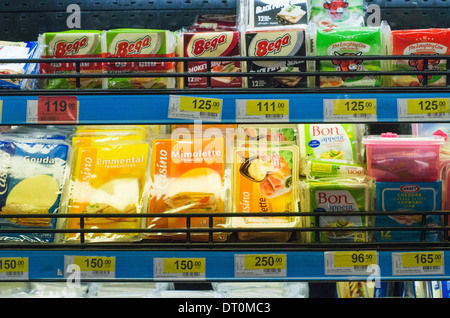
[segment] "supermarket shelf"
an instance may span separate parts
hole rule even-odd
[[[67,92],[60,94],[56,92],[17,94],[0,94],[0,98],[2,102],[1,125],[22,125],[40,123],[27,110],[27,105],[32,104],[36,105],[39,98],[45,95],[58,96],[75,96],[79,104],[78,117],[73,123],[80,124],[160,124],[193,122],[197,117],[193,116],[191,120],[174,117],[169,117],[169,104],[173,96],[182,96],[187,95],[193,97],[219,99],[222,103],[222,109],[221,116],[212,120],[205,116],[203,122],[239,123],[265,121],[257,116],[237,117],[236,108],[239,101],[256,100],[260,101],[273,100],[289,100],[289,118],[269,118],[270,123],[339,122],[352,122],[356,120],[362,122],[398,122],[449,121],[450,114],[443,114],[423,113],[410,118],[398,114],[398,107],[401,100],[450,98],[450,91],[447,87],[436,90],[415,90],[410,92],[391,90],[371,90],[357,92],[337,91],[325,93],[321,90],[299,93],[292,91],[286,91],[282,93],[262,93],[257,90],[245,93],[226,92],[210,94],[191,90],[178,91],[173,94],[147,94],[139,92],[125,93],[100,92],[93,94],[74,92]],[[376,100],[376,115],[359,114],[351,111],[346,115],[336,115],[327,111],[325,105],[334,100]],[[54,118],[50,123],[58,124],[63,123]]]
[[[98,251],[68,250],[28,250],[17,249],[0,251],[0,260],[4,267],[5,261],[20,257],[28,259],[28,267],[25,271],[26,279],[30,281],[59,281],[66,280],[77,273],[82,275],[81,279],[98,281],[115,279],[117,281],[247,281],[255,280],[278,281],[326,281],[365,280],[373,278],[384,280],[450,280],[450,251],[419,251],[424,255],[443,255],[443,264],[440,274],[432,271],[439,267],[421,266],[416,267],[419,271],[412,274],[398,274],[396,270],[397,266],[394,260],[397,254],[410,253],[410,251],[378,251],[378,267],[358,268],[344,268],[342,274],[333,274],[333,268],[326,264],[327,255],[334,257],[339,251],[324,252],[320,251],[277,251],[265,252],[243,251],[174,251],[104,250]],[[93,259],[114,260],[115,265],[102,272],[92,273],[86,268],[81,268],[79,272],[73,272],[71,267],[67,268],[74,256],[78,256]],[[264,266],[258,270],[240,269],[240,260],[246,257],[252,259],[256,257],[277,259],[284,258],[284,264],[277,267]],[[201,261],[204,267],[197,271],[179,270],[166,271],[168,267],[162,264],[162,260]],[[12,271],[8,276],[7,271],[3,266],[0,270],[0,281],[18,281],[23,280],[22,273]],[[360,250],[353,252],[358,253],[365,252]]]

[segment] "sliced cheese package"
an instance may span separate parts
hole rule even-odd
[[[1,230],[14,229],[15,233],[4,233],[0,234],[0,240],[35,242],[54,242],[55,234],[50,232],[46,233],[37,233],[29,232],[30,229],[55,229],[58,223],[56,217],[42,217],[48,215],[53,215],[59,213],[62,194],[66,184],[66,176],[70,154],[70,147],[65,141],[45,139],[32,139],[9,135],[0,137],[0,185],[1,189],[0,199],[1,215],[0,226]],[[8,214],[23,214],[28,216],[8,218]],[[28,217],[33,214],[39,217]],[[21,233],[21,229],[28,231]]]
[[[186,217],[176,216],[177,213],[189,214],[202,213],[220,214],[225,211],[225,182],[224,178],[225,160],[224,138],[216,138],[170,139],[165,136],[152,140],[151,188],[148,206],[148,213],[166,213],[174,217],[157,216],[148,218],[147,228],[151,230],[145,237],[149,239],[166,240],[176,240],[207,241],[211,239],[215,241],[224,241],[229,236],[224,232],[202,232],[201,229],[219,229],[227,226],[225,217],[220,216]],[[188,234],[185,230],[188,226],[194,230]],[[165,232],[168,228],[171,232]]]
[[[146,190],[147,171],[148,167],[149,144],[144,140],[124,140],[114,141],[110,139],[106,142],[99,142],[99,138],[93,137],[92,141],[86,140],[78,144],[75,138],[74,161],[71,177],[71,189],[68,200],[67,213],[79,214],[84,213],[93,214],[84,218],[84,229],[108,229],[112,231],[103,232],[84,233],[85,242],[134,241],[141,239],[141,234],[132,231],[142,227],[142,219],[134,215],[142,212]],[[67,218],[65,227],[72,230],[81,228],[80,218]],[[63,240],[71,242],[82,240],[81,233],[65,233]],[[109,214],[104,217],[98,217],[94,215]],[[117,218],[110,214],[120,214]]]
[[[109,58],[156,58],[161,59],[174,57],[176,48],[176,36],[170,31],[165,30],[143,29],[115,29],[104,31],[102,35],[102,56]],[[118,77],[104,78],[103,84],[103,88],[112,89],[150,89],[175,88],[175,78],[171,77],[162,77],[152,76],[152,73],[170,73],[175,72],[175,63],[172,61],[148,61],[141,62],[107,62],[103,63],[103,71],[106,73],[115,74],[122,73],[124,77]],[[126,77],[132,73],[148,73],[148,77]]]
[[[269,124],[263,125],[247,124],[243,124],[238,126],[237,135],[238,140],[251,141],[281,142],[286,143],[288,142],[297,143],[298,137],[298,129],[297,125],[283,124]]]
[[[292,231],[270,231],[264,229],[273,228],[294,228],[300,224],[300,218],[293,216],[264,216],[264,212],[299,212],[299,206],[297,186],[298,178],[298,146],[291,144],[274,143],[266,143],[265,147],[249,143],[243,146],[237,146],[234,151],[234,161],[232,171],[232,182],[233,186],[232,193],[233,212],[246,213],[261,213],[261,216],[237,217],[232,217],[231,224],[233,228],[259,228],[261,232],[251,232],[239,231],[238,236],[240,240],[246,241],[250,240],[273,241],[288,241],[292,235]]]
[[[367,227],[370,223],[372,219],[365,215],[357,215],[353,216],[347,212],[369,212],[372,208],[372,199],[373,185],[371,181],[364,178],[340,179],[323,179],[310,182],[300,182],[300,189],[302,212],[317,212],[325,214],[333,211],[333,216],[321,215],[317,220],[315,216],[308,216],[303,219],[304,227],[312,227],[327,228],[327,230],[318,232],[319,236],[319,242],[368,242],[371,238],[370,231],[358,231],[352,230],[352,227]],[[301,232],[301,239],[307,242],[315,242],[315,232]],[[343,212],[342,215],[334,215],[339,212]],[[333,228],[338,229],[333,232]]]
[[[71,30],[62,32],[47,32],[42,35],[42,43],[43,47],[42,58],[48,59],[61,58],[101,58],[101,31],[93,30]],[[41,74],[76,74],[76,63],[42,63],[40,68]],[[72,89],[76,88],[76,78],[49,78],[44,81],[44,89]],[[84,62],[80,64],[80,73],[102,73],[102,62]],[[102,78],[80,78],[80,88],[85,89],[102,88]]]

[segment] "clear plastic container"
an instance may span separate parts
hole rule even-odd
[[[439,150],[446,140],[441,136],[434,136],[420,137],[408,135],[398,135],[394,133],[384,133],[379,136],[367,136],[363,138],[362,143],[367,147],[367,169],[368,175],[378,181],[398,181],[407,182],[411,181],[432,182],[438,180],[439,168]]]

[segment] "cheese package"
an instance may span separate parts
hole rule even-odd
[[[363,73],[369,71],[371,72],[387,70],[386,62],[382,60],[365,60],[361,58],[365,56],[388,55],[388,39],[390,32],[389,26],[383,22],[380,27],[342,27],[325,29],[321,29],[312,27],[311,32],[312,43],[311,47],[311,56],[328,56],[337,57],[337,59],[322,60],[318,62],[320,71],[329,72],[337,72],[341,73],[334,76],[320,76],[320,87],[371,87],[382,86],[386,80],[381,75],[364,75]],[[348,75],[344,72],[361,72],[361,75]],[[310,86],[316,84],[310,82]]]
[[[183,231],[188,226],[196,231],[189,232],[189,240],[194,241],[208,241],[210,238],[215,241],[223,241],[227,239],[227,233],[221,232],[211,232],[211,238],[207,231],[201,233],[200,229],[223,228],[227,225],[225,218],[221,216],[212,216],[210,225],[210,217],[189,217],[189,224],[187,217],[176,216],[177,213],[187,213],[195,215],[195,213],[221,213],[225,211],[225,185],[224,174],[225,162],[224,139],[218,138],[168,139],[152,139],[152,161],[150,173],[151,181],[150,197],[148,207],[148,213],[166,213],[174,217],[148,217],[147,228],[153,230],[144,236],[149,239],[176,240],[184,241],[188,239],[187,231]],[[165,229],[173,230],[180,229],[180,232],[164,232]]]
[[[196,58],[235,57],[240,55],[240,33],[237,31],[212,31],[210,32],[182,32],[178,37],[178,56]],[[242,87],[242,77],[231,75],[226,77],[227,73],[237,73],[242,71],[241,61],[230,61],[218,60],[216,61],[211,61],[211,72],[222,76],[211,77],[210,87],[214,88],[219,87]],[[206,61],[197,60],[197,61],[182,62],[178,63],[177,69],[179,73],[187,72],[188,73],[206,73],[208,69]],[[208,87],[208,78],[204,77],[190,77],[186,78],[180,77],[178,80],[178,87],[200,88],[204,88]]]
[[[323,214],[318,219],[314,216],[308,216],[303,219],[305,227],[320,227],[327,228],[327,231],[319,231],[319,242],[366,242],[370,240],[370,235],[369,231],[354,231],[351,227],[365,227],[369,225],[370,217],[363,215],[357,215],[353,216],[348,213],[327,216],[325,212],[368,212],[372,209],[371,202],[371,194],[372,184],[364,178],[358,179],[336,179],[320,180],[308,182],[301,182],[301,194],[302,212],[318,212]],[[302,241],[310,242],[315,242],[315,232],[301,232]],[[339,229],[334,231],[334,228]]]
[[[308,169],[306,159],[321,159],[329,161],[334,161],[342,163],[350,162],[357,164],[362,164],[364,155],[364,148],[361,141],[365,129],[365,125],[355,124],[298,124],[300,155],[301,159],[300,166],[300,173],[305,176]]]
[[[266,143],[266,147],[250,147],[246,146],[236,147],[234,151],[234,161],[232,171],[232,181],[233,187],[232,192],[233,212],[246,213],[260,212],[262,216],[238,217],[231,217],[231,224],[233,228],[244,228],[261,229],[261,232],[249,232],[241,231],[237,234],[240,240],[288,241],[293,233],[289,231],[276,232],[263,230],[269,228],[293,228],[299,225],[299,218],[295,216],[264,216],[264,212],[299,212],[297,184],[298,178],[298,147],[294,145],[287,145],[276,143]]]
[[[58,223],[56,217],[44,217],[59,213],[62,193],[66,183],[66,169],[68,165],[70,146],[63,141],[55,140],[20,138],[11,135],[0,137],[0,166],[1,172],[0,193],[0,213],[3,217],[0,221],[2,230],[13,229],[16,233],[4,233],[0,234],[0,240],[36,242],[53,242],[55,234],[50,232],[46,233],[33,233],[28,230],[33,229],[55,229]],[[23,214],[28,216],[22,217],[7,218],[11,214]],[[20,229],[25,229],[29,232],[21,233]],[[28,217],[33,214],[39,217]]]
[[[38,71],[38,67],[37,63],[33,63],[25,62],[28,59],[38,58],[41,53],[41,46],[36,41],[24,42],[18,42],[0,41],[0,60],[5,59],[22,59],[25,63],[0,63],[0,74],[5,75],[11,74],[12,75],[27,75],[36,74]],[[35,80],[28,78],[4,78],[0,80],[0,88],[7,89],[35,89]]]
[[[72,30],[61,32],[47,32],[42,35],[43,49],[42,58],[46,59],[61,58],[101,58],[101,31],[91,30]],[[42,74],[72,74],[76,73],[76,63],[41,63],[40,70]],[[44,81],[44,88],[49,89],[72,89],[76,88],[76,78],[46,78]],[[84,62],[80,64],[80,73],[102,73],[102,62]],[[102,78],[80,78],[80,88],[85,89],[102,88]]]
[[[119,142],[107,144],[79,145],[75,148],[74,163],[71,178],[72,185],[68,200],[67,213],[71,214],[93,214],[84,218],[83,229],[114,229],[118,231],[105,233],[100,232],[84,233],[85,242],[128,241],[140,240],[140,234],[126,231],[142,228],[142,218],[134,217],[133,214],[137,214],[142,212],[146,183],[146,173],[148,166],[149,143],[138,141],[123,143]],[[66,229],[80,229],[80,218],[67,218]],[[67,233],[63,239],[67,241],[78,241],[82,239],[80,233]],[[122,215],[116,217],[110,215],[117,213]],[[102,214],[109,214],[105,217],[101,217]]]
[[[358,27],[365,26],[364,17],[364,0],[311,0],[311,10],[310,21],[320,28],[343,27],[343,26]]]
[[[273,124],[261,125],[244,124],[238,125],[237,136],[238,140],[249,141],[281,142],[285,143],[290,142],[296,144],[298,136],[297,127],[296,125],[284,124]]]
[[[438,180],[434,182],[376,182],[376,190],[375,205],[376,211],[390,212],[410,211],[428,211],[432,212],[441,210],[442,191],[442,182]],[[426,231],[416,230],[390,230],[376,231],[376,240],[379,242],[420,241],[440,241],[441,235],[440,231],[429,229],[441,225],[440,215],[426,215],[423,223],[422,215],[413,215],[409,214],[405,215],[390,215],[386,212],[386,215],[376,215],[375,227],[390,227],[401,228],[427,226]]]
[[[306,87],[307,83],[307,77],[295,73],[307,71],[307,65],[306,61],[301,59],[289,60],[288,56],[299,57],[306,56],[307,51],[306,46],[307,42],[305,28],[297,28],[258,29],[247,30],[245,33],[245,45],[243,48],[243,56],[254,57],[258,59],[247,61],[246,66],[247,71],[256,74],[248,77],[246,86],[252,88],[279,87],[286,87],[290,88],[301,87]],[[264,57],[287,57],[282,61],[264,61],[259,59]],[[293,73],[293,76],[285,75],[273,75],[267,76],[266,72]]]
[[[411,56],[424,55],[432,55],[433,57],[428,60],[427,66],[424,59],[394,60],[392,62],[393,71],[422,71],[426,70],[435,71],[447,71],[447,60],[438,58],[439,55],[450,55],[450,29],[415,29],[413,30],[392,30],[391,35],[392,40],[391,49],[392,55],[407,55]],[[431,75],[426,76],[422,75],[397,75],[393,76],[392,81],[393,86],[424,86],[426,80],[427,86],[447,86],[446,75]]]
[[[244,18],[244,22],[249,29],[254,28],[270,28],[280,26],[287,26],[304,25],[308,24],[309,13],[308,0],[244,0],[241,4],[240,10],[243,12],[241,14]]]
[[[176,44],[176,37],[172,32],[165,30],[143,29],[116,29],[104,31],[102,35],[102,56],[109,58],[170,58],[175,56]],[[145,62],[107,62],[103,63],[103,72],[113,74],[124,74],[124,77],[104,78],[103,83],[103,88],[116,89],[150,89],[175,88],[175,79],[172,77],[158,77],[152,76],[152,73],[168,73],[175,72],[175,62],[171,61],[155,62],[151,61]],[[131,73],[149,73],[149,77],[126,77]]]

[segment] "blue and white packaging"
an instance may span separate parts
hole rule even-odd
[[[375,205],[376,211],[394,212],[401,211],[437,211],[441,210],[442,191],[442,182],[438,180],[434,182],[376,182],[376,190]],[[376,227],[418,227],[422,226],[422,215],[377,215],[375,223]],[[397,230],[378,231],[375,232],[376,241],[380,242],[384,242],[388,241],[393,242],[410,241],[414,242],[422,240],[422,231],[418,230]],[[425,241],[440,241],[442,231],[426,229]],[[425,223],[426,227],[441,226],[441,220],[439,215],[427,215]]]
[[[15,232],[0,233],[0,240],[4,241],[29,242],[53,242],[55,234],[50,232],[46,233],[40,232],[31,232],[30,229],[55,229],[57,224],[57,218],[50,216],[59,212],[62,192],[65,184],[70,146],[65,142],[58,140],[32,139],[9,136],[0,136],[0,216],[0,229],[5,230],[14,229]],[[22,229],[27,230],[23,232],[17,231]]]

